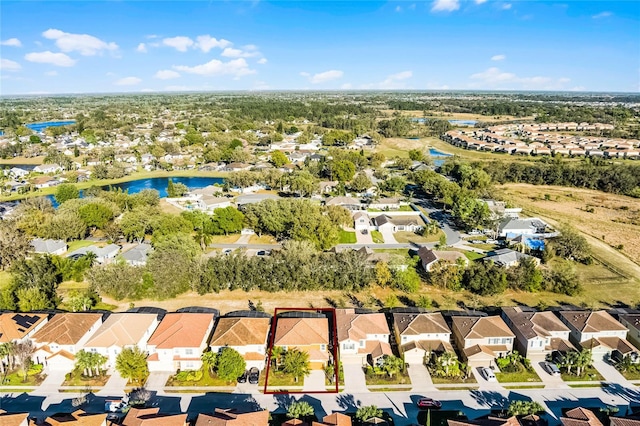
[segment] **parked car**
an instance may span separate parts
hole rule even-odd
[[[222,253],[225,255],[227,255],[231,254],[232,250],[231,248],[225,248],[227,249],[223,249]]]
[[[497,244],[498,242],[497,240],[493,239],[486,239],[486,243],[489,244]]]
[[[482,367],[481,369],[480,367],[480,372],[485,379],[486,380],[490,382],[494,382],[498,381],[492,369],[487,367]]]
[[[246,383],[247,379],[247,371],[245,371],[242,375],[237,378],[237,382],[240,383]]]
[[[257,367],[252,367],[249,371],[248,376],[248,380],[250,384],[258,384],[260,371]]]
[[[559,369],[556,364],[549,362],[544,362],[543,361],[542,366],[545,371],[552,376],[560,376],[561,373]]]
[[[418,400],[416,404],[419,409],[439,409],[442,407],[442,403],[440,401],[432,399],[433,398],[423,397]]]
[[[367,235],[368,234],[368,230],[366,229],[364,229],[360,232],[364,235]]]

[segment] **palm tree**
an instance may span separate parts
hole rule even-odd
[[[203,367],[209,371],[209,372],[213,372],[216,364],[217,358],[217,353],[216,353],[212,351],[207,351],[202,354],[201,359],[203,363]]]
[[[197,229],[195,237],[194,237],[196,241],[201,247],[203,251],[205,250],[207,246],[211,243],[213,237],[209,234],[205,233],[203,229]]]
[[[85,350],[81,350],[76,353],[75,357],[76,359],[75,368],[82,371],[85,376],[92,376],[91,363],[91,353]]]
[[[294,381],[297,382],[299,377],[308,375],[310,371],[309,353],[297,349],[293,349],[285,353],[283,361],[283,369],[285,372],[294,376]]]
[[[404,365],[404,361],[401,358],[390,355],[391,356],[385,356],[383,361],[382,368],[390,377],[392,377],[403,369]]]
[[[285,352],[283,347],[281,346],[274,346],[271,350],[271,359],[273,362],[276,369],[277,369],[281,358]]]

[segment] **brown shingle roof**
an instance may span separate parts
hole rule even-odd
[[[356,314],[353,309],[338,309],[335,311],[336,317],[336,324],[338,340],[340,342],[350,339],[354,341],[365,339],[367,334],[390,334],[384,313]]]
[[[294,346],[301,345],[328,344],[329,335],[328,328],[328,318],[277,318],[274,346]]]
[[[270,318],[251,318],[243,317],[241,318],[220,318],[217,324],[210,345],[213,346],[239,346],[264,344],[266,340],[270,325]]]
[[[428,352],[437,352],[441,353],[446,352],[454,352],[453,348],[449,341],[437,340],[420,340],[406,343],[401,345],[402,351],[405,352],[416,348],[421,349]]]
[[[501,418],[490,416],[486,417],[472,420],[453,420],[451,419],[447,420],[448,426],[520,426],[520,424],[515,416],[507,418]]]
[[[72,413],[66,413],[56,414],[46,418],[42,426],[65,426],[69,425],[86,426],[100,426],[105,423],[107,414],[88,414],[82,410],[78,410]],[[5,423],[0,422],[1,426],[5,426]]]
[[[560,420],[563,426],[604,426],[601,422],[595,415],[592,411],[579,407],[574,409],[570,410],[565,413],[565,417],[560,417]]]
[[[613,426],[640,426],[640,419],[636,418],[628,418],[610,417],[610,425]]]
[[[0,344],[22,339],[27,334],[34,329],[41,323],[46,320],[47,315],[39,314],[31,314],[27,313],[23,314],[17,313],[5,313],[0,315]]]
[[[87,347],[96,347],[107,348],[113,346],[123,347],[136,344],[143,338],[145,333],[157,318],[157,314],[129,313],[115,313],[110,315],[104,323],[95,332],[84,346]]]
[[[463,339],[482,339],[488,337],[516,337],[513,333],[502,319],[498,316],[480,317],[458,316],[454,316],[452,321],[453,323],[453,328],[458,330]]]
[[[28,417],[30,413],[15,413],[9,414],[0,409],[0,425],[5,426],[21,426]]]
[[[351,426],[352,424],[351,417],[340,413],[335,412],[331,414],[324,417],[322,423],[326,425],[339,426]]]
[[[236,413],[231,410],[225,410],[216,408],[213,415],[199,414],[195,426],[268,426],[269,412],[266,410],[244,413]]]
[[[551,336],[550,332],[566,332],[570,330],[559,318],[549,311],[539,312],[523,310],[520,306],[514,307],[506,307],[502,309],[504,313],[515,327],[522,333],[525,338],[529,339],[537,336],[545,338]]]
[[[208,330],[214,318],[213,314],[197,313],[170,313],[165,316],[149,340],[147,345],[154,346],[159,349],[171,349],[177,347],[199,347],[207,337]]]
[[[61,313],[53,316],[53,318],[32,336],[35,341],[39,343],[56,343],[60,345],[74,345],[102,318],[102,314],[92,313]]]
[[[622,330],[626,330],[626,328],[605,311],[601,310],[602,311],[561,311],[560,316],[578,331],[590,333],[603,331]]]
[[[155,407],[153,408],[147,408],[141,409],[135,408],[131,408],[127,414],[121,426],[185,426],[186,424],[187,414],[169,415],[158,414],[160,407]]]
[[[417,335],[424,334],[447,333],[452,333],[445,321],[444,318],[440,312],[435,312],[433,313],[423,313],[417,314],[413,313],[402,313],[394,314],[393,317],[395,326],[401,335]]]

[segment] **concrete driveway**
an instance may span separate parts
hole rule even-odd
[[[39,394],[58,393],[60,387],[64,381],[67,373],[66,371],[49,371],[46,377],[39,387],[35,389],[34,394]]]
[[[424,364],[420,363],[410,363],[407,371],[410,377],[413,392],[428,392],[436,390],[427,368]]]
[[[608,363],[603,360],[593,361],[593,366],[604,378],[608,382],[630,387],[634,386],[612,365]]]
[[[145,385],[145,388],[151,391],[164,392],[164,388],[167,381],[170,376],[175,373],[171,372],[151,372],[149,376]]]
[[[311,370],[310,374],[304,378],[303,392],[312,391],[326,391],[325,382],[325,374],[323,370]]]
[[[567,389],[570,387],[562,380],[561,376],[552,376],[547,372],[546,372],[542,366],[544,359],[536,359],[538,360],[531,359],[531,365],[534,370],[541,380],[545,387],[554,389],[563,388]]]
[[[356,235],[357,244],[374,244],[370,231],[369,231],[365,234],[362,233],[362,231],[355,231]]]
[[[500,383],[496,381],[492,382],[487,381],[480,371],[481,366],[472,368],[472,372],[479,386],[479,390],[502,390],[503,388]]]
[[[397,244],[397,241],[394,236],[393,232],[389,229],[382,228],[384,229],[380,231],[383,237],[385,244]]]
[[[119,373],[115,369],[105,385],[96,395],[114,396],[118,395],[123,396],[125,395],[125,389],[128,379],[121,377]]]
[[[354,363],[348,363],[344,362],[343,365],[344,380],[345,386],[343,392],[348,393],[360,393],[369,392],[369,391],[366,385],[365,375],[362,366],[360,362]]]

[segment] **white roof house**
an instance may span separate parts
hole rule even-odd
[[[42,253],[56,255],[60,255],[67,251],[68,246],[65,241],[61,240],[45,239],[36,238],[30,242],[31,245],[34,249],[34,253]]]
[[[94,245],[89,246],[80,248],[68,254],[67,257],[73,257],[86,255],[87,253],[92,252],[96,255],[96,260],[100,263],[104,263],[116,257],[120,250],[119,246],[114,244],[110,244],[104,247],[98,247]]]

